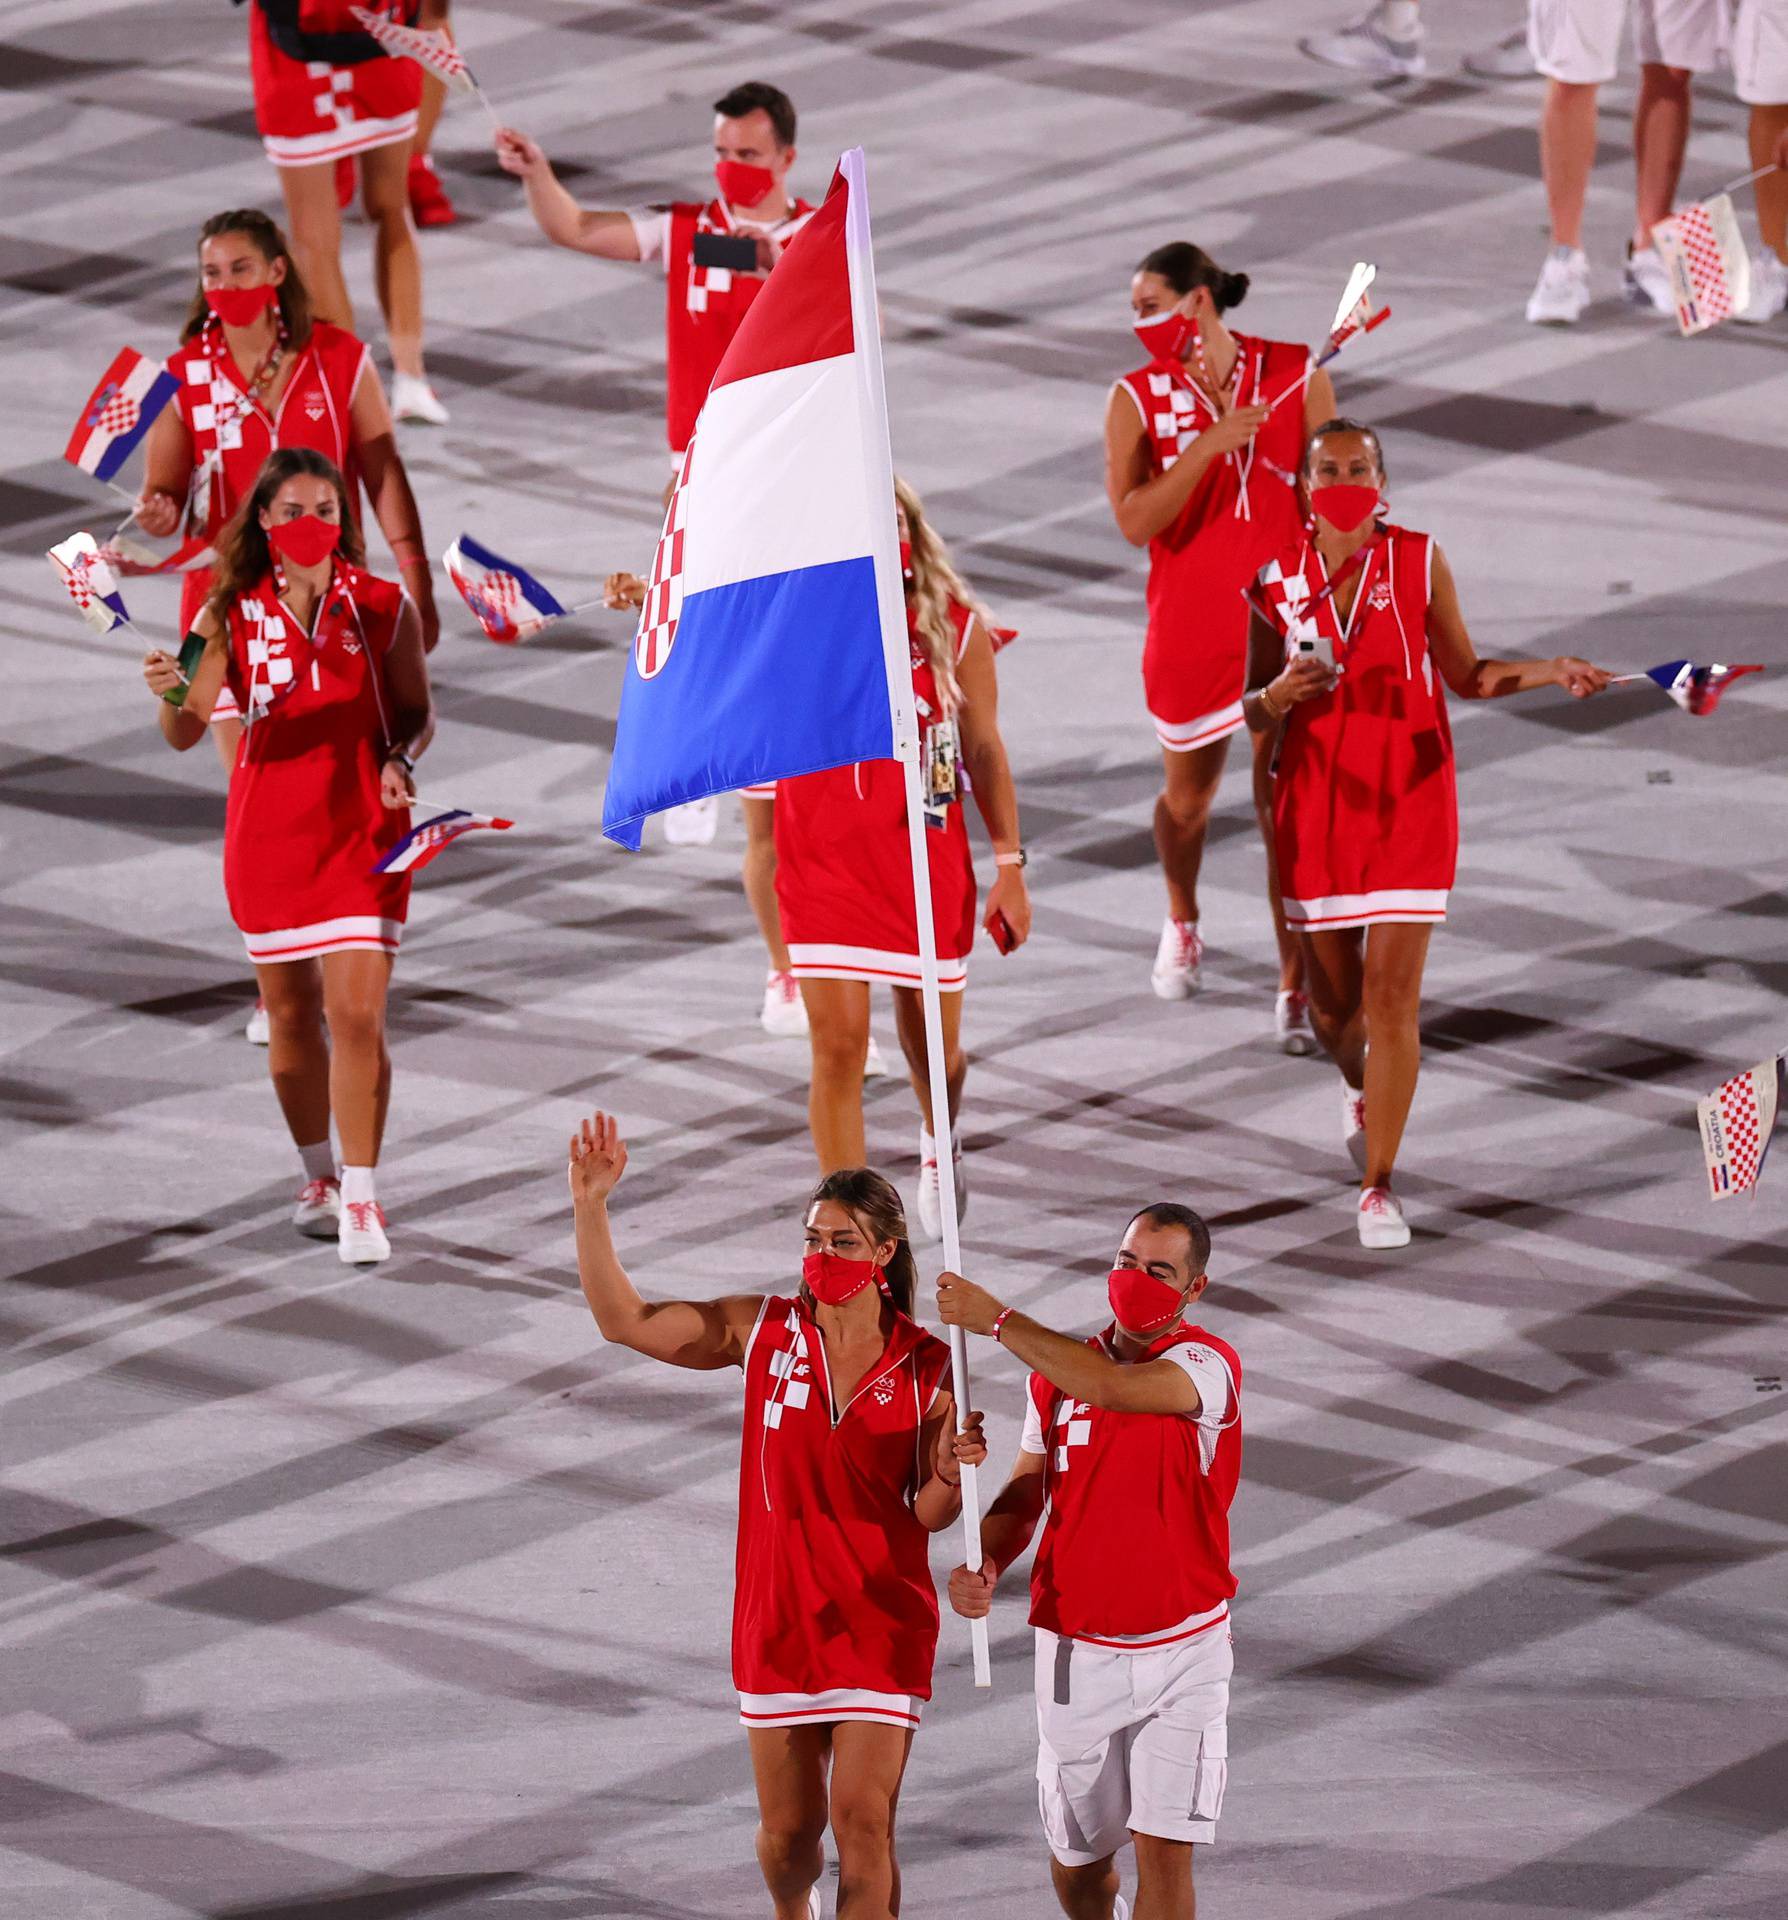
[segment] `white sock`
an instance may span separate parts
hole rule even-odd
[[[343,1165],[340,1172],[342,1200],[344,1204],[371,1203],[376,1200],[374,1168],[368,1167],[359,1167]]]
[[[1378,12],[1378,24],[1382,32],[1397,38],[1406,39],[1420,34],[1420,12],[1418,0],[1381,0]]]
[[[327,1138],[320,1142],[312,1145],[297,1147],[307,1180],[332,1180],[337,1178],[333,1150],[330,1142]]]

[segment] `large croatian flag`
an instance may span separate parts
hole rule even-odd
[[[917,752],[862,154],[844,154],[824,204],[786,249],[720,364],[675,484],[623,687],[602,829],[618,843],[637,849],[645,816],[710,794],[841,765]]]

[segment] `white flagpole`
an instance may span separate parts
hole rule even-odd
[[[882,526],[885,501],[885,529],[873,556],[897,755],[903,767],[919,952],[934,1139],[938,1156],[945,1268],[961,1273],[953,1147],[921,782],[920,744],[894,531],[892,460],[886,409],[863,152],[854,148],[838,162],[848,184],[847,240],[855,346],[866,375],[861,385],[866,462],[872,485],[882,488],[881,500],[870,502],[877,526]],[[964,1464],[961,1479],[964,1563],[977,1570],[983,1561],[976,1468]],[[966,1336],[960,1327],[950,1328],[951,1380],[959,1425],[972,1408]],[[991,1687],[987,1621],[970,1622],[975,1686]]]

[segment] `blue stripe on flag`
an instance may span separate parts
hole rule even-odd
[[[658,676],[644,680],[630,655],[604,802],[603,833],[625,846],[638,849],[644,816],[711,794],[855,762],[894,757],[893,728],[872,560],[866,556],[708,589],[685,598],[669,657]]]
[[[100,481],[110,481],[126,462],[166,404],[172,399],[178,383],[164,368],[156,376],[142,396],[137,422],[126,432],[112,439],[106,444],[91,472]]]

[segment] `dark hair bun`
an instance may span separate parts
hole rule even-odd
[[[1225,311],[1240,305],[1246,295],[1251,283],[1249,274],[1243,272],[1227,272],[1222,275],[1215,291],[1216,302],[1220,310]]]

